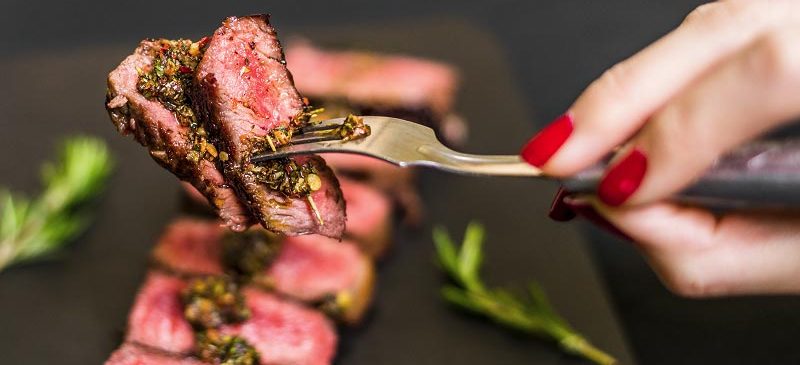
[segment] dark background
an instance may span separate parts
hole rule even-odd
[[[282,33],[301,33],[304,29],[373,24],[456,19],[473,25],[493,36],[502,47],[498,54],[475,54],[475,57],[499,57],[511,63],[517,88],[522,90],[532,112],[525,122],[537,127],[564,111],[585,86],[604,70],[675,27],[689,11],[701,3],[696,1],[627,0],[623,1],[569,0],[536,1],[506,0],[486,2],[411,0],[389,2],[369,1],[252,1],[230,2],[128,1],[39,2],[31,1],[4,0],[0,8],[0,57],[12,57],[20,54],[56,51],[97,45],[134,43],[146,36],[195,37],[215,28],[223,16],[270,11],[274,16],[274,22]],[[797,339],[800,334],[800,300],[792,298],[738,298],[703,300],[690,300],[678,298],[667,292],[631,247],[591,227],[584,226],[633,352],[641,364],[705,363],[746,364],[758,363],[785,364],[800,362]],[[10,120],[0,119],[0,125],[6,130]],[[487,108],[502,108],[502,105],[487,105]],[[13,171],[1,171],[4,176]]]

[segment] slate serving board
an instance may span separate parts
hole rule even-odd
[[[6,87],[0,89],[0,170],[3,183],[28,193],[38,190],[37,165],[52,155],[52,145],[67,134],[86,133],[106,138],[120,163],[105,196],[96,207],[97,222],[62,255],[45,262],[15,267],[0,274],[0,362],[15,364],[100,364],[121,340],[132,299],[145,274],[148,251],[164,226],[179,213],[179,189],[174,178],[154,164],[139,145],[117,136],[102,107],[106,73],[134,48],[136,44],[114,44],[103,47],[68,49],[50,53],[30,53],[0,60]],[[399,228],[388,260],[380,264],[375,308],[361,327],[344,330],[337,364],[579,364],[581,360],[561,354],[552,344],[511,332],[451,309],[439,299],[438,290],[444,280],[434,264],[430,227],[440,223],[459,236],[467,222],[473,219],[483,222],[488,230],[486,277],[493,285],[522,285],[534,278],[544,286],[559,311],[598,346],[611,352],[626,365],[634,362],[587,249],[574,227],[552,223],[544,217],[555,187],[551,183],[519,179],[495,179],[464,177],[424,171],[421,177],[421,190],[427,205],[426,224],[417,230]],[[447,19],[409,24],[357,24],[337,29],[311,29],[302,35],[328,46],[347,46],[428,56],[457,65],[463,75],[457,110],[469,121],[470,139],[464,150],[475,153],[515,153],[532,132],[525,100],[521,100],[501,49],[489,35],[467,23]]]

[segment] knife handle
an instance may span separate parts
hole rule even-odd
[[[672,200],[676,202],[702,206],[710,208],[763,208],[800,209],[800,139],[789,139],[780,141],[774,140],[759,141],[744,145],[721,157],[702,175],[687,188],[673,196]],[[607,165],[607,161],[589,168],[570,178],[561,181],[566,190],[572,193],[585,193],[594,194]]]

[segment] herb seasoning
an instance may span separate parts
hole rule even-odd
[[[241,233],[229,233],[223,239],[221,260],[225,270],[239,282],[248,282],[256,275],[264,271],[267,266],[273,262],[280,250],[280,241],[279,237],[264,230],[251,230]]]
[[[317,173],[315,166],[310,162],[300,164],[289,158],[282,158],[269,161],[258,165],[254,164],[248,164],[247,170],[257,181],[267,185],[270,189],[280,192],[285,196],[291,198],[308,197],[311,193],[320,189],[322,184],[322,180]],[[294,131],[298,127],[291,123],[289,127],[279,127],[272,130],[265,136],[251,141],[252,150],[256,152],[268,150],[276,151],[278,147],[289,144]],[[342,124],[331,132],[343,141],[349,141],[367,137],[371,132],[370,127],[364,123],[363,119],[352,114],[347,116]],[[325,109],[313,109],[306,108],[295,120],[303,119],[303,125]]]
[[[364,138],[371,134],[371,130],[370,126],[364,123],[363,118],[350,114],[349,114],[340,126],[334,131],[340,138],[344,142]]]
[[[214,329],[196,334],[196,351],[197,357],[206,362],[223,365],[255,365],[259,364],[259,355],[255,348],[242,338],[237,336],[221,335]]]
[[[281,158],[258,165],[252,165],[249,170],[258,181],[265,184],[271,189],[280,192],[286,197],[295,198],[307,196],[321,187],[321,180],[317,173],[316,167],[310,161],[300,164],[289,158]]]
[[[322,184],[322,180],[317,173],[316,167],[309,161],[301,164],[289,158],[282,158],[259,164],[246,163],[244,170],[248,173],[257,181],[265,185],[272,190],[279,192],[287,198],[296,198],[309,197],[311,193],[320,189]],[[304,99],[305,105],[300,113],[291,119],[288,126],[277,127],[271,130],[263,137],[251,138],[250,143],[250,154],[256,154],[267,150],[276,151],[279,147],[289,144],[294,132],[298,129],[308,124],[309,120],[325,109],[319,108],[313,108],[307,105],[308,101]]]
[[[249,318],[250,312],[245,306],[243,297],[236,283],[225,277],[217,276],[193,280],[183,294],[184,316],[195,328],[200,329],[216,328],[224,324],[241,322]]]
[[[250,311],[245,306],[243,295],[240,291],[238,285],[228,278],[223,276],[212,276],[192,281],[182,294],[184,305],[184,318],[195,328],[195,355],[203,361],[223,365],[255,365],[259,363],[259,355],[255,348],[242,338],[236,336],[222,335],[217,332],[217,328],[225,324],[242,322],[250,317]]]
[[[315,108],[308,105],[308,100],[304,99],[305,104],[301,112],[300,112],[290,120],[289,125],[274,128],[263,138],[272,151],[276,151],[278,147],[289,144],[295,130],[299,129],[307,125],[314,118],[324,111],[324,108]],[[265,145],[263,141],[259,143],[264,150]]]
[[[157,42],[160,46],[149,69],[139,70],[139,78],[137,84],[138,91],[149,100],[156,100],[175,115],[181,125],[189,128],[188,139],[192,148],[185,156],[187,160],[197,163],[202,159],[212,160],[218,156],[217,150],[207,139],[207,135],[191,105],[191,97],[194,84],[194,73],[201,59],[205,46],[208,41],[206,37],[197,42],[183,39],[175,40],[162,39]]]
[[[337,318],[341,319],[347,309],[351,306],[353,299],[350,293],[346,292],[338,292],[340,293],[326,295],[321,301],[317,303],[317,308],[327,315],[333,318]]]

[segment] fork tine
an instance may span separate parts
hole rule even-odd
[[[301,129],[300,132],[301,134],[318,132],[320,131],[324,131],[336,129],[339,125],[332,123],[328,124],[318,124],[306,127]]]
[[[332,151],[352,152],[347,149],[353,146],[352,141],[344,142],[342,137],[337,131],[343,124],[347,118],[336,118],[334,119],[324,120],[300,130],[289,139],[289,143],[279,148],[275,151],[264,151],[251,157],[252,163],[259,163],[274,159],[286,157],[293,155],[308,153],[317,153],[323,150]],[[353,153],[365,153],[357,151]],[[370,118],[368,117],[359,117],[362,118]],[[372,139],[378,138],[373,136]],[[336,143],[340,141],[343,143]],[[328,145],[332,143],[335,145]]]
[[[305,135],[293,136],[290,140],[290,144],[294,145],[320,142],[340,140],[341,138],[340,136],[333,134],[330,133],[326,134],[317,134]]]

